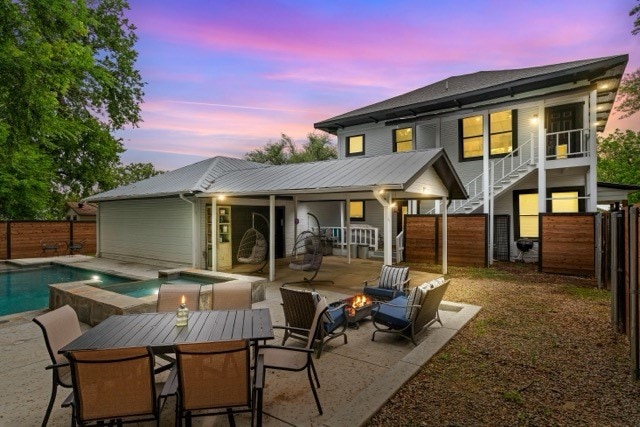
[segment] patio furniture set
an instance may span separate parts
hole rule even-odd
[[[449,281],[441,281],[421,285],[404,294],[407,273],[394,271],[385,279],[386,268],[398,267],[383,266],[377,288],[394,290],[395,298],[387,302],[375,301],[362,294],[363,307],[356,308],[354,298],[329,304],[318,293],[281,287],[285,326],[272,325],[269,308],[251,308],[251,283],[219,283],[214,286],[211,310],[199,310],[199,285],[161,285],[155,313],[112,316],[82,334],[76,312],[67,305],[32,319],[42,330],[51,361],[52,379],[51,396],[42,425],[46,426],[55,400],[58,386],[72,390],[61,406],[72,408],[72,425],[85,425],[107,421],[119,424],[147,420],[159,420],[161,410],[170,396],[175,396],[176,425],[189,424],[194,416],[227,415],[230,423],[234,426],[234,413],[251,412],[252,425],[262,425],[263,391],[266,369],[306,372],[319,414],[323,412],[316,388],[320,386],[312,355],[319,358],[327,341],[340,337],[347,343],[346,327],[355,325],[366,316],[371,316],[375,329],[372,338],[379,332],[392,332],[408,338],[416,345],[415,335],[425,326],[439,320],[438,307]],[[155,376],[166,369],[170,371],[161,391],[156,391]],[[283,329],[284,337],[280,345],[266,343],[274,338],[273,329]],[[177,318],[188,311],[188,327],[177,326]],[[285,344],[291,338],[304,340],[304,347]],[[384,281],[392,277],[393,283]]]
[[[76,253],[82,253],[82,250],[86,244],[87,238],[79,241],[68,241],[62,242],[45,239],[41,239],[40,242],[41,252],[41,256],[51,252],[56,255],[58,254],[58,249],[64,246],[65,248],[65,252],[70,255],[74,255]]]

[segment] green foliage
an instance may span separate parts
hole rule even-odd
[[[618,111],[623,113],[622,118],[626,118],[639,111],[640,111],[640,68],[627,75],[622,79],[618,92],[618,105],[616,108]],[[629,13],[629,16],[635,17],[632,31],[630,32],[634,35],[638,35],[640,32],[640,4],[633,7]]]
[[[89,4],[82,0],[0,0],[0,132],[0,219],[34,219],[57,218],[65,200],[86,197],[99,189],[112,187],[114,169],[119,163],[119,155],[124,151],[121,141],[112,136],[111,132],[139,122],[143,82],[134,67],[136,58],[134,28],[122,14],[129,4],[122,0],[91,0]]]
[[[621,131],[617,128],[616,131],[606,137],[598,137],[598,146],[597,150],[598,160],[598,181],[626,184],[640,185],[640,132],[635,132],[631,130]],[[640,192],[636,192],[629,195],[629,203],[635,203],[640,201]]]
[[[293,141],[290,136],[283,134],[278,142],[272,143],[268,143],[262,148],[251,151],[244,156],[246,160],[262,163],[266,163],[274,165],[319,161],[333,159],[337,159],[337,150],[335,145],[331,142],[329,134],[316,132],[307,134],[308,140],[300,150]]]
[[[577,286],[569,286],[565,289],[567,289],[568,293],[572,295],[584,299],[594,301],[599,301],[608,302],[610,299],[610,294],[608,290],[605,290],[593,288],[589,288]]]
[[[115,177],[114,188],[117,187],[127,185],[164,173],[165,172],[156,170],[152,163],[130,163],[132,164],[118,166],[115,170]]]

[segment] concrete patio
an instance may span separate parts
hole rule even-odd
[[[462,328],[476,315],[480,307],[444,301],[440,308],[444,326],[435,325],[419,335],[419,344],[416,348],[410,341],[396,336],[379,335],[373,343],[370,337],[374,328],[369,320],[363,321],[359,329],[348,329],[348,345],[339,338],[326,345],[321,358],[315,360],[321,386],[318,391],[325,415],[318,415],[305,372],[267,371],[264,399],[264,424],[268,426],[346,426],[363,425],[382,405]],[[41,333],[31,319],[41,312],[35,311],[0,317],[0,341],[3,351],[0,356],[2,375],[0,381],[0,425],[14,425],[35,426],[41,423],[49,397],[51,374],[43,368],[50,363]],[[331,302],[354,294],[361,290],[363,280],[375,278],[382,264],[378,261],[354,259],[350,265],[343,257],[327,257],[317,278],[334,280],[335,284],[318,283],[315,288]],[[284,260],[277,263],[276,281],[267,285],[266,300],[253,305],[257,307],[269,307],[274,324],[284,324],[279,287],[283,282],[302,279],[303,274],[288,269]],[[87,258],[80,259],[73,260],[93,269],[123,271],[142,277],[157,277],[157,271],[164,268],[99,259]],[[51,426],[69,425],[70,411],[59,406],[69,391],[60,389],[49,424]],[[197,418],[194,425],[227,425],[226,417]],[[161,425],[173,425],[173,400],[169,400],[163,411]],[[438,275],[411,271],[411,285],[415,286]],[[235,416],[238,425],[248,425],[249,419],[245,416]],[[251,268],[244,267],[234,269],[234,273],[246,274]]]

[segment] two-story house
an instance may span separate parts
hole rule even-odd
[[[448,213],[488,213],[490,228],[499,220],[505,222],[507,227],[498,226],[496,239],[513,246],[521,238],[538,239],[538,215],[545,212],[595,212],[597,203],[610,203],[612,188],[619,201],[627,198],[625,190],[603,183],[600,200],[596,169],[596,134],[604,129],[611,112],[617,90],[628,60],[628,54],[528,68],[480,72],[448,78],[413,91],[318,122],[314,127],[338,136],[339,158],[377,156],[399,152],[414,152],[443,147],[466,188],[469,198],[450,203]],[[379,210],[374,201],[351,201],[352,209],[367,224],[378,226]],[[399,213],[439,213],[440,207],[431,201],[399,201]],[[490,231],[488,246],[494,248],[494,233]],[[402,226],[402,220],[397,220],[397,232]]]

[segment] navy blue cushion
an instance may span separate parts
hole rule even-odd
[[[381,304],[373,309],[373,313],[375,320],[375,322],[383,324],[395,329],[403,329],[410,324],[406,317],[407,296],[402,295],[395,298],[388,303]]]
[[[388,289],[375,287],[365,286],[363,292],[364,294],[385,299],[390,299],[394,297],[394,293],[398,293],[393,289]]]
[[[333,321],[331,323],[323,322],[324,328],[326,333],[332,333],[336,329],[343,324],[344,320],[343,310],[342,308],[338,309],[329,309],[328,312],[330,312],[332,316]]]

